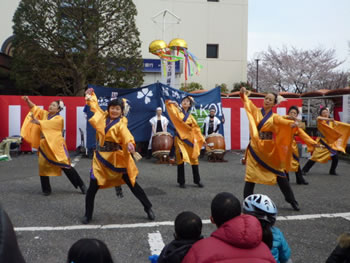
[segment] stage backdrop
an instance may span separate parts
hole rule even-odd
[[[157,107],[161,107],[165,116],[169,119],[168,115],[165,108],[165,100],[174,100],[180,103],[182,98],[189,94],[160,83],[156,83],[151,85],[135,89],[115,89],[106,87],[90,85],[88,86],[94,89],[99,101],[99,104],[102,109],[106,110],[109,101],[118,97],[127,99],[131,105],[131,109],[128,116],[128,126],[135,139],[136,142],[149,141],[151,134],[151,126],[149,122],[150,119],[155,116]],[[205,117],[208,116],[209,108],[214,106],[217,110],[217,116],[220,120],[222,116],[222,110],[220,88],[216,88],[207,92],[198,94],[190,94],[196,101],[195,108],[193,108],[191,114],[196,118],[199,125],[201,126]],[[92,149],[95,145],[95,130],[87,123],[87,148]],[[170,123],[167,131],[174,135],[174,126]],[[88,118],[90,118],[92,114],[87,106],[84,110],[87,114]],[[221,127],[220,133],[223,134],[223,128]]]
[[[240,98],[221,98],[222,105],[211,98],[211,96],[216,97],[218,90],[208,92],[210,96],[208,101],[197,104],[196,115],[199,121],[203,120],[207,113],[209,106],[213,103],[218,109],[218,117],[222,118],[222,112],[225,120],[224,128],[226,145],[227,150],[234,149],[245,149],[248,143],[249,137],[249,126],[247,117]],[[148,123],[149,119],[154,116],[156,107],[161,106],[164,110],[164,100],[168,98],[175,98],[180,99],[183,94],[179,91],[160,84],[156,84],[156,89],[149,89],[153,85],[136,90],[136,93],[130,96],[136,96],[136,103],[140,103],[143,108],[139,109],[134,105],[132,105],[130,116],[134,115],[136,119],[144,124],[135,123],[129,128],[134,129],[142,130],[134,134],[135,138],[148,141],[151,128]],[[60,97],[66,103],[66,108],[60,113],[65,119],[65,136],[69,150],[75,150],[81,143],[79,128],[83,131],[86,137],[86,118],[83,110],[85,102],[83,97]],[[21,125],[29,109],[25,102],[18,96],[0,96],[0,141],[9,136],[19,135]],[[302,106],[302,99],[289,99],[273,110],[283,116],[291,105]],[[30,96],[31,100],[38,105],[46,109],[53,100],[57,100],[59,97]],[[161,100],[156,103],[151,105],[153,96],[158,93],[162,93]],[[264,99],[252,98],[253,102],[261,108]],[[107,105],[108,100],[102,96],[100,99],[100,104]],[[23,144],[22,151],[30,150],[27,144]],[[95,138],[92,133],[91,139],[94,144]],[[196,94],[194,96],[196,100],[201,97]],[[121,90],[125,92],[130,92],[134,90]],[[143,132],[141,127],[146,127]],[[138,114],[145,117],[140,118]]]

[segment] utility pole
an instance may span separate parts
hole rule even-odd
[[[258,77],[259,69],[259,63],[260,59],[255,59],[256,63],[256,91],[257,93],[259,88],[258,85],[258,79],[259,75]]]

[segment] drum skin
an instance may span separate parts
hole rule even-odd
[[[152,138],[152,154],[153,156],[162,155],[168,155],[173,145],[173,138],[171,134],[170,133],[162,132],[157,132]]]
[[[209,149],[208,152],[221,153],[225,152],[225,142],[224,137],[220,134],[212,134],[208,136],[207,135],[206,142],[207,144]]]

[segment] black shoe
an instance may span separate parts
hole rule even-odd
[[[299,205],[297,201],[294,201],[290,203],[292,207],[295,211],[300,211]]]
[[[116,196],[119,198],[123,198],[124,197],[122,187],[120,186],[116,187],[115,186]]]
[[[195,183],[199,188],[203,188],[204,186],[200,181],[199,183]]]
[[[85,195],[87,192],[86,186],[84,184],[80,186],[79,187],[81,191],[81,193]]]
[[[82,224],[89,224],[91,220],[91,218],[89,218],[86,216],[84,216],[81,221]]]
[[[44,196],[48,196],[51,195],[51,191],[46,191],[42,193]]]
[[[145,208],[144,210],[147,214],[148,219],[152,221],[155,220],[155,216],[154,213],[151,208],[147,209]]]
[[[329,174],[331,175],[338,176],[338,174],[334,171],[330,171]]]
[[[179,187],[182,188],[186,188],[185,184],[179,184]]]
[[[300,185],[308,185],[309,183],[304,179],[300,180],[297,180],[297,184]]]

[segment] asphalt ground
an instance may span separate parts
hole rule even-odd
[[[229,161],[225,163],[210,163],[205,159],[200,160],[200,172],[204,188],[193,186],[191,168],[188,164],[186,168],[187,189],[180,189],[176,183],[176,166],[172,166],[155,164],[155,160],[141,160],[137,165],[140,171],[138,182],[143,187],[152,203],[156,218],[155,223],[150,224],[141,205],[126,186],[123,186],[124,198],[120,199],[116,197],[114,189],[102,189],[96,194],[94,217],[89,226],[82,226],[80,221],[84,213],[85,200],[83,195],[73,187],[65,176],[51,178],[52,195],[45,197],[41,193],[36,154],[23,154],[8,162],[4,161],[0,162],[0,201],[10,217],[16,229],[19,245],[27,263],[66,262],[67,253],[71,245],[80,238],[87,237],[99,238],[107,244],[112,254],[115,262],[147,262],[153,248],[149,240],[149,233],[159,233],[165,244],[172,240],[174,231],[171,223],[181,211],[193,211],[206,221],[203,227],[203,235],[208,237],[215,227],[208,222],[211,201],[217,193],[225,191],[232,193],[242,200],[243,196],[244,176],[245,166],[240,164],[241,152],[228,152],[225,157]],[[291,174],[291,184],[301,208],[300,212],[293,211],[288,203],[286,203],[278,187],[272,186],[257,185],[254,193],[264,193],[271,197],[278,207],[280,219],[275,223],[283,232],[292,250],[292,262],[324,262],[336,244],[337,235],[350,230],[350,189],[349,162],[340,161],[338,167],[339,176],[328,175],[330,164],[316,164],[306,178],[311,184],[307,186],[295,184],[295,175]],[[88,184],[91,160],[82,158],[75,166],[84,181]],[[306,160],[302,159],[303,165]]]

